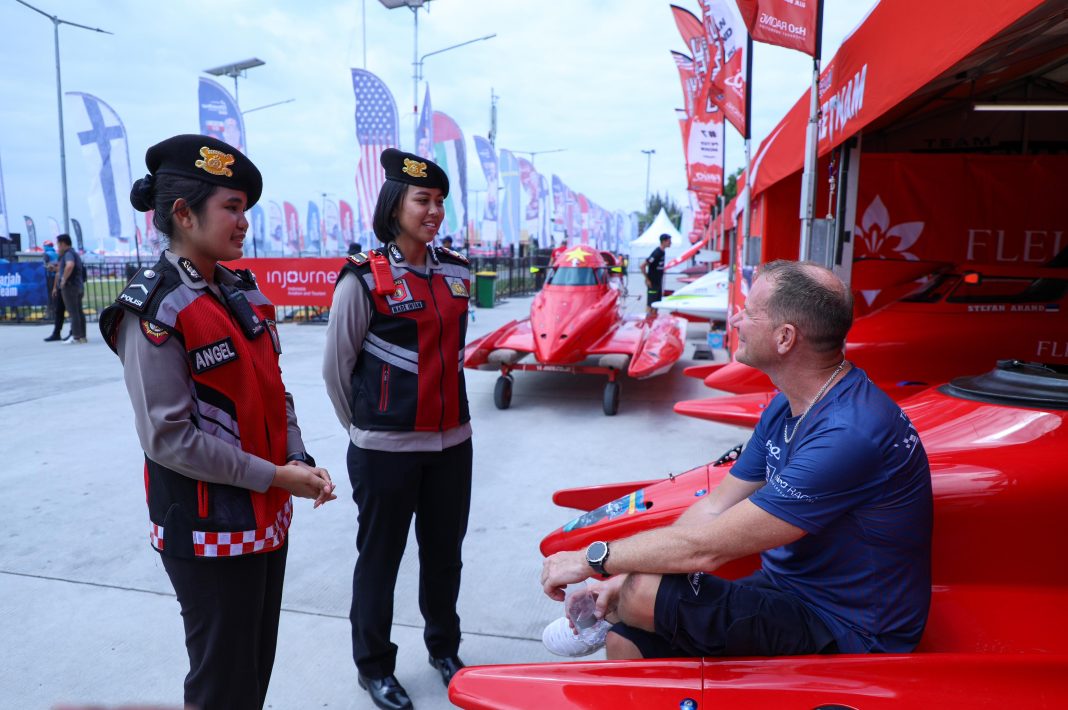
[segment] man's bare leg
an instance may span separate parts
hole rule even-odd
[[[614,622],[619,621],[629,626],[654,633],[654,612],[656,595],[661,581],[660,575],[642,574],[629,574],[622,585],[614,612],[608,615],[609,620]],[[641,653],[630,640],[611,632],[606,636],[606,653],[609,660],[641,659]]]

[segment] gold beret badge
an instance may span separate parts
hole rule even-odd
[[[427,165],[425,162],[415,161],[405,157],[402,171],[412,177],[423,178],[427,177]]]
[[[200,168],[211,174],[221,176],[232,177],[232,171],[227,167],[235,162],[233,155],[209,148],[205,146],[200,148],[199,152],[203,159],[195,161],[195,167]]]

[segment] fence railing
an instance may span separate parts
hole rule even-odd
[[[133,261],[105,261],[101,262],[85,262],[87,278],[84,288],[83,309],[88,321],[97,321],[101,312],[117,298],[127,282],[136,272],[140,265]],[[530,270],[532,266],[545,266],[548,257],[536,255],[519,257],[502,256],[494,257],[472,257],[471,272],[492,272],[496,274],[496,293],[498,298],[504,298],[532,293],[540,286],[540,278]],[[53,304],[33,306],[0,307],[0,323],[52,323],[54,318]],[[325,322],[329,314],[328,309],[307,306],[278,306],[279,320],[290,321]],[[49,279],[47,288],[51,291],[52,283]],[[142,259],[141,266],[147,263]]]

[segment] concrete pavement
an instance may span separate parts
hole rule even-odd
[[[179,705],[187,666],[179,608],[157,555],[148,546],[142,463],[119,363],[90,323],[90,344],[79,346],[43,342],[48,326],[0,326],[4,368],[0,388],[0,438],[6,464],[0,473],[6,513],[0,545],[0,616],[7,649],[0,667],[0,708],[47,708],[62,701],[116,705],[135,702]],[[701,383],[681,375],[694,348],[691,341],[682,360],[668,375],[641,382],[623,379],[620,414],[608,418],[601,413],[602,379],[555,373],[516,373],[512,408],[502,412],[492,406],[495,372],[467,372],[475,438],[474,490],[459,609],[464,633],[461,655],[468,665],[555,660],[540,644],[541,628],[560,613],[560,605],[545,597],[538,586],[540,538],[574,515],[551,504],[550,495],[557,488],[668,475],[705,463],[748,436],[744,430],[705,423],[673,414],[670,406],[679,399],[713,396]],[[267,703],[272,708],[370,708],[368,696],[358,688],[350,651],[348,613],[355,548],[355,509],[345,468],[346,436],[327,401],[319,374],[325,327],[288,324],[281,326],[283,377],[294,398],[307,447],[338,483],[338,500],[313,512],[310,501],[298,500],[292,529],[277,660]],[[417,601],[417,563],[415,539],[411,536],[398,581],[393,637],[400,647],[397,674],[419,708],[449,708],[444,689],[427,662]],[[529,311],[530,298],[517,298],[490,310],[479,310],[468,337],[476,337]]]

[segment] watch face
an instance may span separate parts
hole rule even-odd
[[[591,544],[587,550],[586,556],[588,561],[597,562],[603,559],[607,550],[607,544],[599,541]]]

